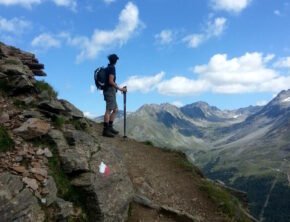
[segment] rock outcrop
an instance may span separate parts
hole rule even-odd
[[[5,131],[13,142],[12,146],[4,149],[0,142],[0,218],[4,221],[67,221],[71,219],[89,221],[125,221],[128,215],[128,209],[134,195],[133,188],[122,160],[113,147],[105,147],[100,144],[97,138],[85,130],[91,123],[86,119],[81,111],[68,101],[57,99],[56,94],[50,86],[43,81],[37,81],[34,76],[45,76],[44,65],[39,63],[33,54],[0,43],[0,124],[1,130]],[[110,175],[104,175],[99,172],[99,165],[104,161],[111,166]],[[0,138],[2,142],[7,138]]]

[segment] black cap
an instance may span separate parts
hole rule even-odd
[[[112,54],[108,56],[108,60],[112,63],[116,62],[119,58],[116,54]]]

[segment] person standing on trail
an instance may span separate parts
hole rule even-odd
[[[128,92],[127,91],[126,87],[120,88],[116,83],[116,71],[115,66],[119,58],[116,54],[112,54],[108,56],[109,63],[106,69],[107,75],[108,80],[107,85],[103,91],[104,99],[106,102],[106,110],[104,116],[104,121],[103,136],[108,137],[113,137],[119,133],[118,131],[113,128],[113,123],[116,115],[118,111],[118,107],[116,99],[116,94],[118,90],[124,93]]]

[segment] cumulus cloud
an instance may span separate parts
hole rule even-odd
[[[290,57],[284,57],[286,58],[282,58],[277,61],[274,65],[275,67],[282,68],[290,68]]]
[[[147,93],[155,89],[160,82],[163,78],[165,74],[164,72],[160,72],[155,75],[151,76],[131,76],[126,82],[122,83],[122,85],[126,85],[130,91],[131,92],[135,91],[139,91],[143,93]]]
[[[210,60],[208,64],[195,66],[193,70],[195,73],[199,74],[199,77],[209,82],[212,86],[212,91],[223,93],[240,93],[260,91],[277,91],[284,87],[280,83],[283,77],[278,74],[276,70],[267,67],[267,64],[274,55],[268,56],[270,55],[263,56],[263,53],[252,52],[254,53],[247,53],[243,56],[230,59],[228,59],[226,54],[218,54],[213,56]],[[271,88],[269,84],[275,84],[276,88]]]
[[[199,79],[200,80],[195,80],[191,79],[181,76],[176,76],[168,80],[162,81],[162,82],[158,84],[157,88],[159,93],[161,94],[168,95],[175,95],[182,96],[194,94],[206,91],[209,87],[209,83],[205,80]]]
[[[209,20],[206,25],[205,31],[202,33],[192,34],[187,36],[183,38],[183,42],[187,43],[188,47],[193,48],[195,48],[202,44],[204,42],[214,37],[217,37],[221,35],[224,31],[226,27],[227,19],[222,17],[218,17],[213,20]]]
[[[0,0],[0,5],[12,6],[16,6],[18,5],[27,8],[31,8],[35,5],[41,4],[45,2],[45,0]],[[76,0],[49,0],[51,1],[58,6],[61,6],[70,8],[74,10],[75,10],[77,5]]]
[[[27,8],[31,8],[34,5],[39,4],[43,2],[43,0],[0,0],[0,4],[8,6],[19,5]]]
[[[132,36],[139,27],[141,23],[139,19],[139,11],[136,5],[135,5],[130,1],[121,12],[119,16],[119,21],[115,28],[115,29],[109,31],[103,30],[95,30],[93,34],[90,38],[82,36],[73,38],[71,39],[70,44],[79,47],[81,51],[77,58],[77,61],[80,62],[86,59],[92,59],[96,57],[100,52],[105,50],[110,47],[121,46],[127,42]]]
[[[36,48],[42,50],[46,50],[52,48],[57,48],[61,47],[61,42],[57,37],[47,33],[44,33],[39,35],[32,40],[31,45]]]
[[[166,29],[164,30],[163,30],[158,34],[155,35],[155,38],[159,44],[163,45],[170,44],[173,40],[173,31],[171,30]]]
[[[229,12],[234,13],[238,13],[242,11],[243,10],[248,7],[252,0],[211,0],[211,4],[212,8],[216,10],[220,10]]]
[[[273,54],[266,55],[257,52],[247,53],[239,57],[228,58],[227,54],[217,54],[211,57],[207,64],[194,66],[192,70],[197,78],[190,78],[182,76],[176,76],[168,80],[164,80],[157,85],[158,92],[162,94],[177,96],[190,95],[205,92],[210,92],[228,94],[260,92],[278,92],[284,89],[288,89],[290,84],[290,76],[281,75],[278,71],[270,67],[269,62],[273,60],[274,56]],[[279,64],[284,66],[288,66],[288,60],[284,57]]]
[[[13,18],[9,20],[9,19],[4,18],[0,16],[0,32],[2,33],[4,32],[14,34],[20,34],[24,32],[25,30],[25,29],[29,28],[31,24],[27,21],[20,18]]]
[[[238,83],[242,84],[257,83],[270,80],[276,77],[277,73],[273,70],[265,67],[264,58],[261,53],[253,52],[255,53],[247,53],[239,58],[228,59],[226,54],[217,54],[213,56],[210,60],[208,64],[196,66],[194,68],[194,72],[202,75],[202,77],[207,79],[214,83],[219,84],[231,84]]]

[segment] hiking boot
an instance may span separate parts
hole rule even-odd
[[[103,130],[103,136],[105,137],[109,137],[113,138],[114,136],[114,134],[109,130],[111,129],[107,128]]]
[[[119,134],[119,131],[116,130],[112,127],[114,126],[109,126],[109,128],[110,132],[114,134],[115,135]]]

